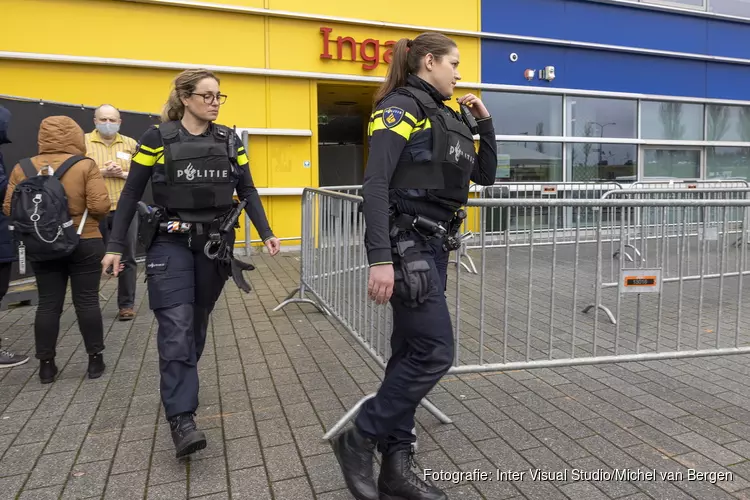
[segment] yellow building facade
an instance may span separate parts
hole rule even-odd
[[[204,67],[215,71],[221,80],[221,92],[230,96],[221,110],[218,122],[247,132],[252,175],[260,191],[274,232],[289,246],[299,245],[301,192],[304,187],[321,186],[321,169],[345,168],[340,163],[320,165],[321,130],[337,115],[364,120],[359,139],[364,139],[373,93],[385,74],[390,60],[390,46],[401,37],[414,37],[427,28],[445,32],[468,31],[468,36],[452,36],[460,48],[462,83],[455,96],[479,91],[470,84],[480,81],[480,39],[472,34],[480,31],[480,0],[464,1],[459,7],[453,0],[354,2],[338,0],[223,0],[219,3],[178,0],[0,0],[4,21],[0,49],[1,94],[95,106],[108,101],[125,110],[159,114],[174,78],[183,68]],[[356,153],[364,166],[366,139]],[[244,224],[236,237],[244,241]],[[325,142],[336,145],[335,133]],[[252,240],[259,238],[252,229]]]

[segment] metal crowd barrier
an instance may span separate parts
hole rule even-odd
[[[483,221],[480,221],[480,210],[468,208],[468,216],[464,224],[464,231],[474,228],[485,233],[485,248],[502,247],[509,242],[523,244],[533,232],[537,244],[551,244],[553,231],[560,243],[565,236],[570,242],[573,234],[571,229],[577,220],[584,227],[591,227],[594,216],[593,210],[589,207],[566,207],[553,215],[545,206],[525,206],[514,204],[503,207],[494,207],[485,212]],[[476,190],[479,199],[599,199],[605,193],[611,190],[623,190],[623,186],[617,182],[500,182],[490,186],[478,186]],[[468,271],[477,274],[477,269],[467,250],[482,248],[477,238],[471,238],[456,254],[454,262],[461,265]],[[592,231],[589,238],[593,238]]]
[[[733,188],[745,188],[750,187],[750,182],[743,179],[713,179],[697,180],[666,178],[653,178],[648,180],[636,181],[629,185],[629,189],[710,189]]]
[[[594,242],[597,233],[592,229],[593,222],[599,215],[593,213],[601,207],[567,207],[553,216],[545,207],[528,207],[516,205],[502,209],[510,212],[509,217],[502,213],[500,207],[495,207],[485,215],[485,222],[479,223],[479,212],[471,209],[464,228],[478,228],[481,224],[488,240],[487,246],[501,248],[508,244],[524,243],[533,231],[537,244],[549,244],[554,229],[558,243],[573,241],[573,227],[579,225],[587,242]],[[476,189],[479,198],[544,199],[593,199],[602,198],[609,193],[623,193],[647,190],[663,194],[691,189],[704,191],[708,189],[724,191],[733,189],[750,188],[750,182],[740,179],[690,180],[667,178],[656,178],[645,181],[637,181],[626,185],[616,182],[524,182],[501,183]],[[461,265],[469,272],[478,273],[469,251],[482,247],[476,238],[470,238],[456,254],[454,262]],[[618,228],[620,211],[601,206],[608,228]],[[533,218],[534,227],[529,226]],[[506,234],[506,224],[510,228]],[[632,258],[626,253],[625,258]]]
[[[626,229],[623,238],[619,238],[617,227],[609,241],[617,240],[619,248],[611,254],[609,275],[603,275],[603,288],[618,287],[616,259],[622,257],[631,262],[637,259],[642,266],[650,262],[663,262],[663,279],[672,280],[680,273],[683,280],[698,279],[701,275],[705,280],[719,277],[722,273],[737,273],[738,262],[726,262],[721,272],[721,244],[717,227],[721,224],[725,231],[723,236],[736,247],[739,241],[744,241],[742,234],[745,208],[732,206],[726,210],[727,221],[721,220],[722,212],[716,207],[654,207],[637,211],[623,209],[618,215]],[[684,200],[750,200],[750,187],[728,187],[717,189],[707,183],[697,185],[684,183],[675,189],[656,188],[652,189],[631,189],[604,193],[603,199],[615,198],[637,200],[679,199]],[[588,312],[595,307],[601,309],[613,324],[616,320],[609,308],[601,304],[589,304],[582,312]],[[733,183],[738,186],[742,183]]]
[[[468,205],[477,209],[483,223],[491,210],[521,207],[556,217],[567,209],[591,210],[594,220],[585,229],[577,216],[571,234],[555,228],[542,239],[533,231],[522,240],[497,249],[483,231],[479,233],[480,247],[475,257],[482,272],[477,274],[462,272],[462,266],[449,266],[449,285],[446,294],[452,317],[456,347],[452,374],[750,353],[750,335],[742,328],[750,319],[748,308],[744,308],[746,275],[750,271],[745,244],[733,246],[729,242],[738,236],[746,241],[749,199],[474,199]],[[367,296],[368,267],[363,241],[364,222],[359,208],[361,197],[312,188],[304,190],[302,209],[303,239],[299,287],[274,309],[294,303],[308,303],[337,318],[344,327],[383,369],[390,356],[391,305],[377,306]],[[659,248],[659,253],[644,252],[645,259],[617,259],[616,281],[604,282],[602,271],[612,257],[603,241],[608,237],[624,242],[628,233],[637,234],[636,221],[646,221],[658,229],[650,246]],[[718,241],[718,268],[699,265],[697,275],[688,275],[687,243],[702,257],[708,241]],[[604,296],[613,303],[614,323],[600,321],[599,314],[581,314],[580,304],[601,304]],[[361,398],[324,436],[326,440],[338,433],[374,393]],[[616,227],[608,227],[607,211],[630,212]],[[450,419],[424,399],[422,404],[442,422],[449,423]],[[695,210],[717,214],[697,222],[690,218]],[[681,241],[676,251],[665,243],[673,237]],[[594,245],[590,244],[589,229],[595,231]],[[529,225],[533,229],[536,216],[531,216]],[[505,235],[508,239],[511,225],[505,226]],[[691,236],[691,223],[699,230]]]

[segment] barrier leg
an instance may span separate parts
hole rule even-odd
[[[585,307],[582,311],[584,313],[588,313],[591,309],[595,308],[602,310],[608,317],[611,323],[614,325],[616,324],[616,320],[613,314],[609,308],[600,304],[598,305],[592,304]]]
[[[471,256],[465,251],[464,246],[455,252],[455,260],[448,261],[457,265],[461,265],[466,271],[474,274],[478,274],[478,272]],[[468,265],[464,262],[462,262],[462,257],[464,257],[468,260],[469,264]]]
[[[645,262],[645,259],[643,259],[639,250],[632,245],[628,244],[624,244],[622,248],[630,248],[634,251],[634,255],[638,257],[641,262]],[[622,253],[629,262],[634,262],[634,258],[623,249]],[[613,258],[617,259],[619,256],[621,251],[619,250],[613,254]]]
[[[341,432],[348,422],[352,420],[365,402],[371,398],[375,397],[376,393],[370,393],[362,398],[335,423],[324,435],[322,441],[328,441],[332,439]],[[449,424],[453,421],[425,398],[420,403],[424,408],[443,424]],[[416,427],[412,432],[416,435]],[[413,447],[417,450],[416,442]]]
[[[298,288],[293,291],[278,305],[272,311],[277,311],[281,309],[288,304],[293,303],[305,303],[310,304],[317,308],[320,312],[326,315],[330,315],[330,312],[324,306],[313,300],[305,297],[305,287],[303,283]],[[294,296],[299,292],[299,298]]]

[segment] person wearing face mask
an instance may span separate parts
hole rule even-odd
[[[271,230],[257,190],[254,186],[247,151],[234,130],[214,122],[228,96],[221,94],[219,77],[204,69],[191,69],[178,74],[162,113],[160,125],[149,128],[139,140],[115,218],[107,252],[102,262],[103,269],[112,269],[115,275],[119,272],[126,228],[136,211],[141,214],[141,237],[147,251],[146,270],[149,305],[158,323],[157,339],[160,373],[160,393],[178,459],[206,447],[206,435],[197,428],[194,418],[198,406],[199,384],[198,364],[205,346],[210,315],[230,275],[245,293],[250,290],[241,273],[250,266],[235,259],[233,255],[236,222],[243,207],[272,257],[280,251],[280,243]],[[154,207],[138,203],[149,180],[152,186]],[[235,190],[240,203],[234,201]]]
[[[17,260],[14,245],[13,237],[8,227],[8,218],[0,212],[0,303],[8,290],[13,262]],[[28,356],[16,354],[4,349],[0,346],[0,368],[8,368],[24,364],[30,360]],[[8,137],[8,128],[12,113],[4,107],[0,105],[0,145],[12,143]],[[3,161],[2,153],[0,151],[0,199],[5,199],[8,183],[8,179]],[[0,344],[3,340],[0,336]]]
[[[111,105],[105,104],[98,107],[94,113],[95,130],[85,135],[87,155],[96,161],[104,178],[111,201],[111,208],[108,216],[100,220],[100,229],[106,246],[111,231],[115,212],[130,169],[130,163],[136,147],[136,140],[118,133],[122,122],[118,109]],[[137,217],[133,217],[126,233],[126,244],[123,250],[122,261],[124,268],[118,277],[118,293],[117,298],[119,313],[117,318],[121,321],[129,321],[135,317],[134,307],[136,287],[137,269],[135,258],[137,243]]]
[[[365,242],[369,264],[368,296],[378,304],[391,303],[393,315],[392,350],[383,381],[375,397],[364,403],[351,428],[333,439],[332,445],[348,488],[358,500],[440,500],[448,498],[444,492],[423,480],[424,474],[415,474],[412,465],[416,408],[452,365],[454,354],[453,330],[445,295],[449,252],[460,245],[457,235],[464,214],[461,209],[468,199],[470,181],[483,185],[494,184],[497,163],[494,126],[487,109],[477,96],[468,94],[457,99],[463,111],[459,114],[444,103],[452,97],[459,74],[459,51],[454,41],[440,33],[424,33],[412,40],[400,39],[393,48],[393,56],[385,81],[375,94],[375,103],[368,127],[369,153],[363,184],[363,212],[366,227]],[[372,473],[374,450],[382,452],[382,465],[376,486]],[[473,134],[479,134],[479,149],[475,149]]]

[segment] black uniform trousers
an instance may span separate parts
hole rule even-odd
[[[226,275],[218,272],[216,262],[207,258],[202,250],[205,240],[200,241],[193,237],[193,250],[189,245],[188,235],[159,233],[147,253],[146,266],[147,284],[150,306],[158,323],[157,342],[160,361],[160,389],[166,417],[170,419],[182,413],[195,413],[198,407],[199,382],[197,364],[205,347],[209,317],[227,279]]]
[[[444,292],[446,287],[448,258],[449,254],[442,247],[443,239],[435,238],[426,242],[425,260],[430,264],[430,281],[436,285],[424,303],[415,308],[406,307],[399,298],[392,296],[390,301],[393,312],[393,328],[391,338],[392,354],[387,364],[385,377],[376,396],[364,403],[354,423],[363,434],[378,441],[379,451],[386,455],[402,449],[409,449],[416,438],[413,433],[415,412],[420,402],[432,389],[452,365],[454,354],[454,340],[451,320]]]

